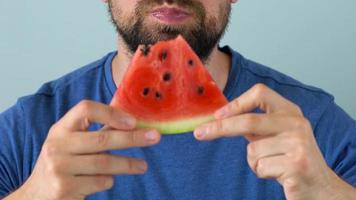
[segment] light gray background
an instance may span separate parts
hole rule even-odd
[[[336,102],[355,118],[356,114],[356,91],[355,87],[356,75],[356,0],[300,0],[296,1],[274,0],[241,0],[234,8],[230,29],[221,44],[230,45],[245,56],[258,62],[268,65],[305,83],[320,87],[336,96]],[[37,0],[33,1],[27,0],[16,1],[10,0],[0,0],[0,112],[13,104],[18,97],[33,93],[42,83],[51,80],[99,58],[116,47],[114,30],[109,22],[106,6],[99,0],[63,0],[59,1]]]

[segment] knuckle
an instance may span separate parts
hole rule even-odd
[[[293,137],[291,142],[291,146],[292,144],[294,150],[292,151],[294,152],[293,155],[294,155],[293,160],[296,161],[296,164],[300,162],[298,161],[302,161],[308,156],[307,147],[307,142],[301,134],[297,134],[297,136]]]
[[[226,130],[222,120],[217,120],[211,127],[211,132],[215,133],[222,134],[226,133]]]
[[[134,160],[135,159],[127,158],[126,160],[127,164],[127,168],[128,172],[131,172],[136,171],[135,168],[136,170],[135,164],[136,164]]]
[[[290,145],[292,145],[296,151],[302,144],[303,143],[303,139],[300,133],[298,132],[299,133],[294,133],[294,135],[292,137],[288,138]]]
[[[95,182],[98,189],[102,190],[111,189],[109,188],[113,187],[114,182],[114,178],[112,177],[98,176],[100,177],[97,177]]]
[[[287,194],[288,193],[293,193],[297,191],[298,191],[299,185],[299,184],[296,178],[291,177],[286,179],[283,182],[283,186]]]
[[[300,155],[303,156],[307,153],[306,150],[308,148],[308,144],[309,142],[306,137],[303,133],[298,132],[294,134],[294,136],[289,139],[291,144],[294,148],[294,151],[298,157]]]
[[[256,143],[254,142],[252,142],[248,144],[247,148],[247,152],[249,157],[255,157],[256,153]]]
[[[306,157],[308,153],[307,152],[306,148],[306,144],[305,140],[301,139],[297,139],[297,145],[295,146],[296,158],[302,157]]]
[[[58,126],[59,126],[58,123],[56,123],[52,125],[49,130],[49,134],[51,134],[57,132],[57,130],[60,130]]]
[[[256,115],[250,114],[248,116],[247,114],[242,122],[242,124],[245,130],[249,131],[253,130],[253,128],[259,123],[258,119],[259,121],[258,117],[254,116]]]
[[[53,158],[49,160],[47,160],[46,165],[47,173],[52,176],[56,176],[55,177],[59,176],[62,170],[63,166],[62,162],[57,159]]]
[[[254,166],[255,168],[255,161],[252,157],[248,156],[247,157],[247,161],[249,166],[252,171],[255,171]]]
[[[54,142],[48,141],[43,145],[42,150],[42,155],[46,160],[49,159],[50,159],[59,154],[60,150]]]
[[[257,91],[261,91],[267,89],[267,86],[265,84],[261,83],[257,83],[256,85],[255,83],[254,89]]]
[[[233,110],[240,107],[240,104],[239,99],[237,99],[233,100],[228,106],[228,109],[231,110]]]
[[[98,171],[107,170],[109,170],[111,168],[112,162],[111,158],[109,156],[105,155],[98,155],[98,157],[97,158],[92,160],[94,168]]]
[[[52,142],[48,142],[42,147],[41,158],[45,167],[46,173],[47,173],[51,176],[57,177],[61,173],[65,166],[64,165],[63,161],[59,155],[60,155],[60,147],[59,149],[58,145],[52,143]]]
[[[261,159],[257,161],[256,170],[256,175],[260,178],[265,178],[267,177],[266,172],[266,167],[264,162],[263,159]]]
[[[305,118],[303,117],[299,117],[294,119],[293,119],[295,126],[298,130],[302,130],[304,131],[309,129],[310,127],[309,121]]]
[[[108,106],[106,107],[107,109],[108,114],[108,118],[111,122],[112,121],[117,117],[115,114],[116,111],[115,110],[112,106]]]
[[[114,183],[114,178],[112,177],[107,177],[105,181],[104,188],[105,189],[109,189],[113,187]]]
[[[92,102],[88,100],[83,100],[79,102],[77,106],[78,112],[81,114],[85,116],[89,115],[91,107],[92,107]]]
[[[52,184],[52,190],[54,191],[51,191],[52,195],[53,195],[53,199],[61,199],[65,198],[66,194],[68,193],[68,189],[67,185],[68,185],[63,178],[59,178],[59,177],[53,180],[51,186]]]
[[[108,144],[110,139],[110,135],[109,133],[104,131],[105,132],[101,132],[96,135],[97,136],[93,138],[95,138],[95,144],[99,147],[105,148]]]
[[[265,84],[259,83],[255,85],[254,88],[254,94],[256,98],[262,98],[264,96],[268,89],[267,86],[263,85]]]
[[[249,165],[251,169],[257,173],[256,171],[256,167],[258,163],[257,164],[256,155],[256,146],[254,142],[249,144],[248,143],[247,150],[247,160]]]
[[[128,138],[127,143],[128,146],[133,146],[131,147],[138,146],[139,146],[140,139],[142,138],[142,132],[140,131],[133,131],[131,130],[126,132],[128,133],[126,134]]]
[[[300,116],[303,116],[303,112],[301,108],[296,104],[293,103],[293,106],[296,114]]]
[[[298,174],[302,174],[306,173],[309,169],[309,162],[307,156],[304,155],[306,154],[301,154],[303,155],[297,155],[294,160],[293,164],[295,172],[296,173]]]

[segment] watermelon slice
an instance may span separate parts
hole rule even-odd
[[[152,46],[140,46],[136,52],[128,69],[111,102],[111,106],[131,114],[137,118],[139,128],[155,128],[162,134],[173,134],[189,132],[203,123],[210,121],[214,119],[213,114],[217,109],[228,103],[227,100],[210,75],[199,58],[184,39],[179,35],[176,39],[167,41],[161,41]]]

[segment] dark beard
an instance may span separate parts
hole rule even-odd
[[[183,7],[192,9],[197,16],[198,23],[193,25],[195,26],[188,29],[188,28],[181,26],[157,25],[154,30],[145,27],[144,22],[144,16],[141,16],[153,5],[161,5],[165,0],[146,0],[139,2],[135,10],[135,14],[137,18],[136,22],[131,26],[121,24],[114,18],[112,1],[109,1],[109,12],[111,16],[112,22],[116,29],[123,39],[132,54],[135,52],[140,44],[154,44],[159,41],[173,39],[180,35],[182,35],[187,41],[195,52],[203,62],[206,62],[216,44],[218,43],[225,32],[229,21],[231,10],[230,3],[227,8],[221,8],[220,11],[223,15],[223,22],[217,22],[216,20],[210,20],[206,22],[206,14],[204,7],[200,2],[192,0],[167,0],[167,2],[176,4]],[[221,29],[217,30],[216,26],[221,23],[222,23]]]

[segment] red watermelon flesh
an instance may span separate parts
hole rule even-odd
[[[161,41],[152,46],[140,46],[136,52],[131,63],[128,68],[122,82],[118,88],[111,103],[112,106],[131,114],[137,118],[139,128],[155,128],[162,134],[173,134],[189,132],[203,123],[213,120],[213,113],[228,102],[200,60],[183,37],[179,36],[175,40]]]

